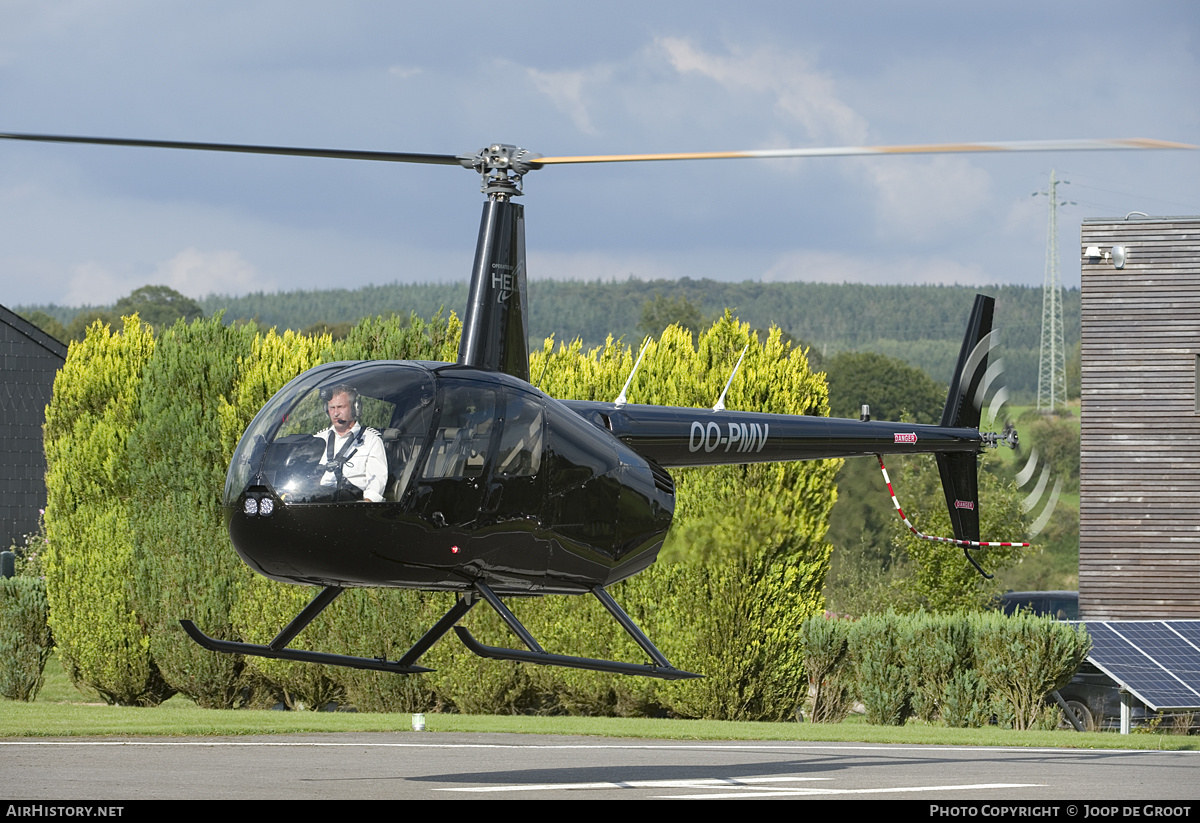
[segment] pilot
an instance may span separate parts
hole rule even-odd
[[[328,390],[326,408],[332,426],[313,436],[325,440],[326,446],[321,463],[325,470],[320,485],[335,487],[335,499],[359,499],[369,502],[381,502],[388,477],[388,466],[382,439],[375,429],[362,427],[358,421],[361,411],[361,402],[357,390],[343,383]]]

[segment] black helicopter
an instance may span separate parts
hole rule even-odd
[[[554,400],[530,384],[523,205],[514,202],[527,172],[563,163],[902,153],[1191,147],[1148,140],[1048,142],[545,158],[510,145],[493,144],[471,155],[439,155],[0,133],[2,139],[310,156],[463,166],[479,172],[486,195],[457,362],[335,362],[312,368],[285,385],[254,418],[234,453],[222,495],[230,537],[239,555],[257,572],[275,580],[323,588],[310,604],[267,645],[216,640],[187,620],[180,621],[190,636],[209,650],[402,673],[424,672],[417,660],[452,627],[469,650],[484,657],[674,679],[700,676],[673,667],[605,590],[653,564],[672,521],[676,496],[670,468],[890,454],[935,454],[955,537],[964,550],[980,545],[976,455],[986,446],[1015,445],[1015,435],[980,434],[980,389],[992,343],[993,299],[979,295],[972,310],[941,421],[937,426],[871,421],[865,408],[860,420],[727,411],[720,400],[712,410],[628,404],[622,395],[612,403]],[[454,606],[397,661],[288,649],[289,642],[347,587],[396,587],[459,593]],[[653,662],[640,664],[547,653],[503,603],[501,596],[567,594],[592,593]],[[457,623],[480,599],[489,603],[527,648],[486,647]]]

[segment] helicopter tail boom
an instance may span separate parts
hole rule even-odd
[[[996,342],[992,327],[995,298],[977,295],[962,343],[953,380],[939,425],[928,425],[878,421],[820,417],[565,400],[566,405],[596,425],[607,430],[643,456],[666,468],[820,459],[874,455],[930,453],[936,457],[956,539],[979,541],[977,454],[991,441],[978,432],[989,354]]]

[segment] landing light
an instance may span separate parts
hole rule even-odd
[[[272,514],[274,509],[274,499],[268,496],[259,497],[248,494],[244,501],[243,508],[244,514],[248,516],[268,516]]]

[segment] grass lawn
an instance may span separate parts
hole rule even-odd
[[[693,740],[799,740],[817,742],[843,742],[1106,749],[1200,750],[1200,737],[1158,733],[1123,736],[1111,733],[1078,733],[1071,731],[1016,731],[993,728],[957,729],[913,721],[902,727],[871,726],[857,716],[839,724],[769,723],[629,718],[491,716],[429,713],[425,715],[427,732],[493,732]],[[47,666],[46,686],[32,704],[0,700],[0,737],[123,736],[195,736],[354,732],[412,732],[410,715],[391,713],[254,711],[200,709],[180,695],[155,708],[111,706],[79,693],[69,682],[55,656]]]

